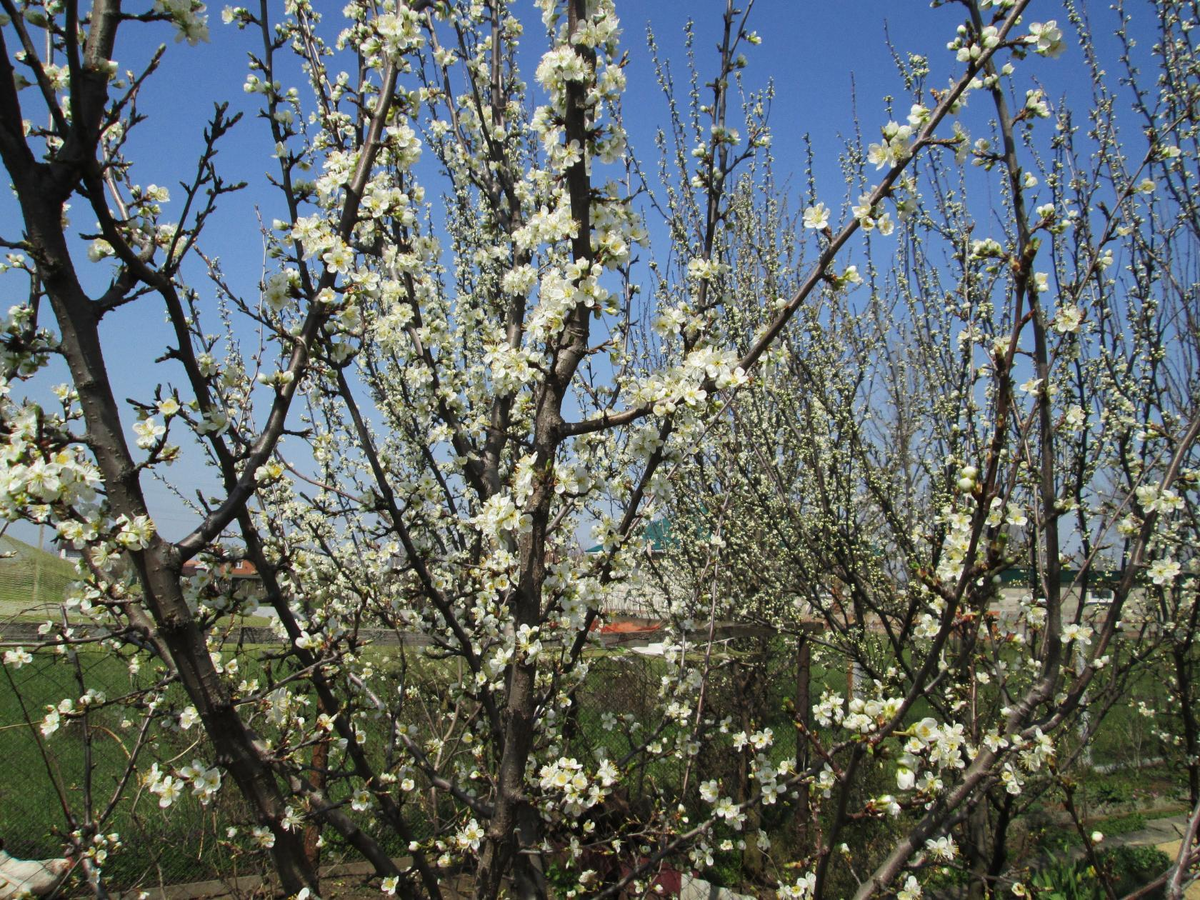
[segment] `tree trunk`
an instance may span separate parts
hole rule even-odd
[[[967,837],[964,848],[971,878],[967,895],[970,900],[984,900],[988,895],[986,874],[992,857],[991,848],[988,839],[988,821],[986,799],[981,799],[970,812],[966,824]]]
[[[1194,808],[1200,803],[1200,725],[1197,721],[1188,649],[1187,645],[1176,645],[1173,649],[1173,653],[1184,734],[1184,745],[1189,791],[1189,805]]]
[[[311,753],[311,763],[312,771],[311,782],[314,788],[323,792],[326,785],[326,769],[328,764],[329,746],[329,739],[325,739],[314,744]],[[303,829],[302,836],[305,855],[313,871],[319,875],[320,859],[320,826],[311,822]]]
[[[146,548],[129,551],[143,589],[143,602],[151,611],[159,639],[165,644],[186,693],[198,711],[216,753],[216,763],[227,770],[250,805],[258,822],[271,830],[274,840],[271,853],[284,890],[293,895],[306,887],[315,888],[315,873],[306,860],[301,839],[280,827],[284,801],[274,776],[252,735],[241,720],[211,658],[203,634],[189,610],[179,583],[179,554],[154,531]],[[62,204],[54,200],[52,191],[42,189],[35,172],[28,178],[15,178],[33,257],[61,331],[61,349],[76,388],[87,429],[86,438],[100,468],[112,511],[131,520],[149,515],[138,479],[138,471],[124,438],[119,409],[113,396],[98,334],[99,321],[94,304],[80,286],[61,229]]]
[[[476,898],[491,900],[499,896],[505,874],[511,867],[514,871],[514,896],[524,900],[544,900],[546,893],[538,878],[529,872],[520,850],[536,846],[536,837],[528,832],[528,818],[522,814],[523,807],[528,808],[524,792],[525,766],[532,748],[534,728],[535,666],[528,661],[513,665],[509,685],[504,746],[500,764],[494,812],[488,828],[476,875]]]
[[[812,728],[811,705],[811,644],[807,632],[801,632],[797,644],[797,674],[795,708],[796,734],[796,762],[798,771],[807,770],[810,761],[809,734]],[[807,787],[802,787],[796,799],[796,819],[798,846],[802,856],[810,855],[815,849],[812,832],[812,809]]]

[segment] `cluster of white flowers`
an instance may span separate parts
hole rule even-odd
[[[1036,52],[1042,55],[1053,58],[1059,56],[1066,48],[1061,29],[1057,25],[1057,20],[1050,20],[1043,23],[1035,22],[1030,24],[1029,31],[1026,41],[1035,47]]]
[[[206,766],[201,760],[193,759],[191,763],[178,770],[179,777],[185,781],[190,782],[193,795],[197,797],[203,805],[207,805],[221,787],[221,774],[219,768]]]
[[[1051,113],[1049,105],[1044,92],[1040,89],[1031,89],[1026,92],[1026,98],[1024,106],[1024,110],[1030,115],[1036,118],[1049,118]]]
[[[656,324],[669,364],[657,371],[631,364],[620,327],[580,343],[613,366],[615,391],[578,394],[584,416],[621,401],[672,417],[670,436],[659,421],[640,421],[610,440],[566,440],[548,456],[528,452],[541,392],[580,320],[606,329],[628,299],[614,287],[645,234],[623,186],[591,182],[595,165],[620,163],[627,143],[614,109],[626,81],[616,44],[619,28],[611,0],[593,0],[572,34],[561,20],[559,3],[539,0],[554,43],[538,64],[536,79],[548,98],[527,123],[502,87],[491,118],[469,94],[454,98],[436,71],[462,61],[469,72],[484,72],[495,38],[441,48],[429,28],[431,67],[418,90],[401,89],[384,116],[382,145],[360,196],[358,221],[342,227],[336,214],[364,157],[355,125],[386,62],[408,75],[407,57],[426,46],[425,18],[400,3],[352,4],[340,42],[365,60],[366,80],[309,71],[320,92],[320,112],[305,118],[295,95],[263,71],[247,80],[247,91],[265,97],[280,159],[321,175],[293,183],[304,216],[274,225],[260,315],[286,348],[310,303],[321,317],[312,381],[365,350],[354,378],[367,381],[381,419],[393,436],[418,433],[424,456],[399,437],[382,438],[377,451],[400,513],[385,490],[362,486],[367,467],[327,434],[311,436],[312,457],[328,484],[354,482],[357,498],[319,487],[317,508],[303,511],[288,488],[284,463],[271,458],[252,472],[265,512],[288,527],[268,529],[267,558],[282,561],[290,652],[317,657],[316,671],[347,672],[365,713],[312,716],[305,688],[280,687],[262,696],[257,679],[239,680],[238,659],[213,636],[211,660],[237,698],[258,717],[278,758],[315,737],[345,751],[366,740],[368,715],[390,715],[379,686],[387,676],[343,642],[365,611],[430,636],[438,653],[460,641],[474,671],[447,689],[454,700],[497,699],[515,662],[537,664],[536,688],[548,698],[537,720],[539,755],[529,762],[526,778],[539,786],[545,818],[577,817],[607,796],[621,775],[613,761],[572,758],[562,725],[588,665],[558,652],[633,568],[630,558],[645,545],[618,532],[619,515],[596,512],[595,495],[617,505],[632,496],[638,470],[653,454],[677,462],[715,407],[714,394],[750,382],[729,339],[745,322],[720,322],[737,277],[721,249],[687,248],[683,285],[667,285]],[[152,545],[155,525],[146,515],[107,517],[98,501],[99,476],[82,446],[39,447],[46,420],[38,407],[16,407],[4,397],[6,470],[0,500],[10,517],[41,517],[98,565]],[[238,441],[254,384],[232,351],[226,359],[197,327],[199,367],[215,397],[182,407],[176,398],[140,404],[135,443],[162,461],[167,433],[187,418],[201,435]],[[868,812],[897,816],[905,803],[924,803],[976,754],[961,723],[924,718],[902,733],[896,792],[871,799]],[[641,732],[648,757],[693,757],[703,738],[701,674],[685,638],[666,640],[659,709],[669,730]],[[1027,527],[1024,500],[995,498],[981,511],[979,469],[959,460],[937,523],[946,526],[936,577],[954,585],[967,567],[972,525],[984,511],[989,529]],[[903,707],[891,681],[862,686],[851,700],[826,692],[813,712],[819,725],[843,729],[854,742],[874,741]],[[452,277],[428,224],[413,168],[423,152],[418,126],[453,182],[463,209],[448,230],[459,258]],[[431,735],[399,723],[397,747],[427,755],[461,783],[487,783],[478,731]],[[733,734],[763,804],[775,804],[796,772],[793,760],[773,760],[771,728]],[[221,786],[220,770],[196,760],[173,773],[154,766],[142,782],[166,809],[188,789],[206,804]],[[877,169],[904,164],[932,113],[916,102],[904,123],[888,122],[866,156]],[[1016,750],[1001,776],[1010,792],[1054,755],[1041,732],[1016,739],[992,730],[980,746]],[[531,541],[547,569],[536,621],[516,624],[511,607]],[[367,814],[387,784],[411,793],[426,763],[409,758],[376,781],[354,781],[348,805]],[[157,222],[168,192],[153,185],[136,191],[130,218],[145,247],[177,232]],[[191,611],[205,618],[245,606],[236,593],[200,576],[185,587]],[[478,852],[487,835],[477,819],[460,814],[433,846],[443,858]],[[722,828],[743,831],[748,816],[714,779],[697,786]],[[862,194],[850,211],[863,232],[891,235],[896,226],[875,189]],[[195,0],[155,0],[191,43],[205,38],[204,6]],[[1001,41],[996,26],[963,30],[950,48],[970,67]],[[715,119],[692,152],[702,169],[744,137]],[[405,543],[348,539],[335,510],[357,502],[373,534],[390,527]],[[1036,23],[1012,44],[1052,57],[1065,48],[1056,22]],[[575,527],[594,520],[606,567],[570,557]],[[590,244],[578,247],[581,223],[571,212],[575,177],[589,178]],[[1156,585],[1171,584],[1182,572],[1168,547],[1156,547],[1147,574]],[[491,18],[483,3],[433,10],[466,31]],[[1003,273],[1009,251],[995,239],[972,241],[970,257]],[[49,707],[41,727],[47,737],[101,696]],[[1062,300],[1052,324],[1062,336],[1086,333],[1081,306]],[[937,634],[946,603],[922,593],[918,638]],[[1138,489],[1139,515],[1179,509],[1174,492]],[[534,500],[549,495],[556,535],[531,538]],[[670,500],[671,480],[660,472],[646,479],[645,515]],[[281,391],[306,374],[263,364],[257,381]],[[816,200],[803,211],[803,227],[821,233],[832,227],[833,211]],[[904,219],[920,203],[914,180],[895,187],[896,218]],[[967,355],[993,338],[972,320],[957,336]],[[1021,115],[1026,121],[1051,115],[1044,92],[1029,91]],[[826,763],[809,789],[828,798],[839,784],[836,770]],[[925,844],[924,854],[948,863],[958,848],[947,836]],[[815,874],[778,888],[781,897],[808,897],[815,891]],[[481,478],[482,446],[504,436],[494,469]],[[640,722],[606,712],[602,727],[639,734]],[[35,658],[23,646],[4,653],[4,664],[18,669]],[[713,848],[704,837],[690,851],[696,864],[712,865]],[[567,120],[584,106],[585,137],[567,137]],[[861,281],[857,265],[827,278],[837,288]],[[196,727],[200,715],[189,705],[174,718],[182,732]],[[1071,623],[1063,639],[1087,645],[1092,629]],[[287,806],[280,827],[299,829],[305,810]],[[501,12],[498,34],[515,39],[521,23]],[[908,900],[922,896],[918,878],[909,875],[898,895]],[[1081,405],[1062,414],[1071,431],[1087,424]],[[444,102],[453,113],[430,123],[416,117]],[[1055,272],[1031,273],[1034,290],[1048,292]],[[276,841],[270,828],[255,827],[252,838],[265,849]],[[79,591],[81,609],[105,595],[90,584]],[[1055,385],[1031,378],[1028,392],[1050,398]],[[242,26],[254,18],[246,9],[230,9],[225,18]],[[340,429],[337,413],[305,424]],[[694,609],[676,606],[686,636]],[[970,139],[957,128],[954,149],[966,153]],[[716,190],[710,175],[691,181],[695,189]],[[104,259],[114,248],[98,239],[91,252]],[[56,89],[66,76],[59,66],[48,71]],[[976,161],[997,159],[983,140]],[[832,434],[838,411],[822,408]],[[326,287],[303,296],[314,276]],[[386,878],[382,890],[394,894],[399,879]],[[462,738],[451,762],[441,754]]]
[[[589,778],[582,765],[575,758],[562,757],[542,766],[539,771],[539,786],[552,800],[554,807],[572,816],[578,816],[604,799],[619,777],[618,771],[613,763],[607,759],[602,760],[593,778]]]
[[[955,39],[947,44],[947,49],[955,51],[957,61],[966,63],[978,61],[985,51],[998,47],[1000,40],[998,29],[993,25],[984,26],[982,30],[977,36],[973,36],[967,26],[963,25],[958,27],[958,33]]]
[[[767,805],[774,805],[786,788],[780,779],[786,780],[794,772],[795,766],[794,760],[785,759],[776,765],[772,763],[769,757],[760,753],[753,758],[751,769],[752,775],[759,784],[761,802]]]
[[[169,17],[177,29],[176,42],[185,40],[191,45],[209,41],[209,35],[205,4],[199,0],[154,0],[154,10]]]
[[[738,364],[737,355],[731,351],[722,351],[710,346],[696,349],[689,353],[683,364],[653,374],[639,386],[634,395],[637,402],[651,405],[655,415],[663,416],[672,414],[682,407],[698,407],[709,397],[705,385],[710,384],[718,391],[739,387],[748,383],[749,377]]]
[[[373,23],[379,42],[377,47],[370,38],[362,44],[362,51],[371,57],[380,52],[395,61],[410,51],[424,46],[424,39],[421,33],[421,16],[404,4],[396,4],[393,11],[385,12],[374,18]]]
[[[970,249],[971,256],[978,259],[985,258],[995,258],[1004,256],[1004,248],[999,242],[991,238],[985,239],[977,239],[972,241]]]
[[[534,380],[535,373],[541,361],[540,354],[533,350],[522,348],[514,348],[503,341],[489,348],[484,358],[497,392],[504,395],[514,393]]]
[[[908,124],[900,124],[890,120],[882,129],[883,142],[871,143],[868,147],[867,161],[878,169],[893,167],[909,158],[912,152],[912,139],[914,132],[913,126]]]
[[[966,508],[943,507],[940,516],[940,522],[947,526],[943,552],[937,568],[937,575],[944,583],[954,585],[962,575],[964,566],[975,561],[966,559],[971,543],[973,515],[970,510],[970,494],[964,492]],[[974,479],[967,479],[973,487]]]
[[[17,647],[13,649],[5,651],[3,658],[3,664],[14,669],[18,669],[27,664],[33,662],[33,656],[23,647]]]
[[[839,724],[848,730],[864,734],[873,732],[892,719],[899,710],[903,699],[897,697],[881,698],[864,698],[857,695],[851,699],[846,708],[846,712]]]
[[[185,785],[181,778],[160,770],[157,763],[154,763],[151,769],[143,778],[143,783],[151,793],[156,794],[159,798],[158,803],[160,807],[165,808],[170,807],[183,793]]]
[[[804,900],[813,896],[816,889],[816,872],[810,872],[800,876],[792,883],[780,882],[777,887],[777,896],[783,900]]]
[[[143,785],[152,793],[158,796],[158,805],[163,808],[169,807],[181,797],[186,787],[190,784],[194,796],[198,797],[201,803],[207,805],[220,788],[222,779],[219,768],[206,766],[201,760],[193,760],[191,764],[183,767],[172,774],[161,770],[158,763],[154,763],[142,778]]]
[[[473,522],[479,530],[493,539],[498,539],[502,533],[524,531],[530,527],[530,517],[520,511],[511,494],[505,493],[497,493],[488,498]]]
[[[6,464],[0,474],[0,514],[11,521],[34,508],[46,516],[55,508],[60,521],[76,521],[81,528],[100,528],[97,489],[101,482],[99,470],[80,447],[69,447],[48,453],[39,448],[38,431],[46,427],[42,410],[32,403],[13,408],[4,397],[0,397],[0,404],[5,405],[4,418],[11,429],[0,446],[0,455]]]
[[[579,225],[571,214],[569,198],[564,190],[554,198],[554,206],[542,205],[529,219],[528,223],[513,234],[514,240],[519,250],[531,250],[542,244],[554,244],[560,241],[577,236]]]
[[[59,730],[62,720],[62,716],[72,712],[74,707],[74,701],[66,697],[56,706],[47,706],[47,712],[38,728],[43,737],[48,737]]]
[[[852,207],[852,212],[863,231],[868,232],[876,230],[883,236],[890,236],[894,230],[894,224],[889,213],[879,209],[877,205],[873,204],[870,192],[860,195],[858,203]]]
[[[1137,486],[1135,493],[1138,503],[1146,513],[1156,512],[1162,514],[1182,509],[1184,505],[1183,499],[1176,492],[1169,489],[1161,489],[1155,484],[1145,484]]]
[[[89,842],[81,832],[77,830],[71,833],[72,839],[77,845],[84,844],[83,854],[91,863],[94,868],[101,869],[106,863],[110,852],[121,850],[124,845],[118,832],[102,833],[93,834]]]
[[[900,790],[916,790],[923,793],[930,793],[941,789],[940,773],[948,769],[961,769],[966,765],[966,756],[975,754],[968,748],[963,723],[939,724],[934,718],[926,717],[911,727],[897,771],[897,783]]]

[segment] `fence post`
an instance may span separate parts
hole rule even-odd
[[[802,769],[808,768],[809,754],[807,733],[811,728],[811,646],[807,630],[801,630],[797,640],[797,674],[795,703],[797,732],[796,740],[797,754],[797,768]]]
[[[799,772],[808,769],[811,758],[809,737],[812,727],[811,677],[812,657],[810,632],[815,632],[820,627],[815,623],[801,623],[801,629],[797,639],[796,664],[796,691],[794,712],[796,727],[796,762]],[[803,786],[797,801],[797,814],[796,819],[798,843],[802,854],[807,855],[815,844],[813,837],[813,812],[811,796],[807,786]]]

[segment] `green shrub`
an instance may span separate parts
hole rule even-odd
[[[1058,859],[1048,864],[1036,872],[1029,881],[1033,896],[1039,900],[1104,900],[1106,894],[1095,870],[1087,860]],[[1135,846],[1119,846],[1102,851],[1097,858],[1116,896],[1121,897],[1143,887],[1167,869],[1171,861],[1167,854],[1153,847]],[[1165,892],[1160,888],[1147,895],[1147,900],[1161,900]]]
[[[1132,833],[1144,829],[1146,824],[1146,817],[1141,813],[1136,812],[1102,820],[1097,826],[1105,835],[1114,836]]]
[[[1087,864],[1064,859],[1052,862],[1035,873],[1028,884],[1033,888],[1032,895],[1039,900],[1097,900],[1103,896],[1092,872]]]
[[[1100,862],[1108,872],[1116,895],[1120,897],[1142,887],[1164,872],[1171,865],[1171,859],[1166,853],[1154,847],[1125,845],[1111,848],[1102,852],[1099,856]],[[1157,900],[1165,895],[1165,890],[1161,887],[1148,895],[1149,900]]]

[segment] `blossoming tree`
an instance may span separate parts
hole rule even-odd
[[[676,547],[657,568],[667,612],[681,619],[736,618],[789,635],[820,664],[849,672],[849,691],[828,689],[797,716],[799,755],[820,769],[805,801],[807,870],[792,895],[869,895],[894,878],[908,898],[921,893],[922,873],[948,864],[964,869],[971,897],[1024,888],[1025,873],[1010,866],[1011,836],[1048,795],[1064,804],[1096,864],[1073,794],[1090,770],[1090,747],[1113,707],[1140,706],[1185,774],[1194,835],[1197,805],[1195,737],[1197,366],[1193,261],[1197,243],[1195,203],[1183,187],[1197,177],[1185,150],[1195,131],[1175,89],[1195,77],[1187,17],[1163,7],[1155,49],[1159,87],[1143,89],[1127,22],[1117,32],[1127,94],[1109,83],[1080,13],[1072,22],[1091,73],[1095,110],[1084,129],[1071,109],[1032,87],[1015,106],[995,63],[985,64],[978,103],[990,105],[992,133],[955,147],[960,162],[978,171],[948,178],[945,159],[930,155],[910,166],[895,191],[896,217],[866,194],[844,214],[859,222],[866,256],[806,305],[679,475],[669,514]],[[805,272],[792,263],[792,248],[831,225],[831,210],[815,202],[792,221],[780,205],[748,192],[733,203],[727,321],[747,345],[770,324],[772,310],[762,297],[789,296]],[[774,803],[781,775],[769,754],[735,743],[749,778],[738,798]],[[851,144],[843,157],[850,197],[889,161],[884,144]],[[928,62],[909,59],[902,68],[916,104],[902,135],[921,124]],[[779,658],[745,653],[724,663],[738,671],[767,664],[759,683],[778,677]],[[1124,142],[1116,138],[1118,105],[1132,105],[1145,137]],[[1186,846],[1157,882],[1179,890],[1196,850]],[[1049,22],[1032,28],[1051,55],[1063,49],[1063,30]],[[1146,707],[1136,685],[1158,687],[1158,711]],[[976,192],[990,189],[1000,202],[975,205]]]
[[[665,858],[705,855],[714,827],[745,828],[750,804],[850,783],[868,751],[902,746],[904,807],[931,806],[862,881],[862,897],[899,885],[915,897],[927,840],[948,849],[948,829],[1008,772],[1014,785],[1054,754],[1045,736],[1078,707],[1111,651],[1122,606],[1144,562],[1154,561],[1156,583],[1176,584],[1183,559],[1158,523],[1177,520],[1197,426],[1192,392],[1152,379],[1130,408],[1163,410],[1140,424],[1152,446],[1098,495],[1089,422],[1110,415],[1088,379],[1125,383],[1120,374],[1072,353],[1090,327],[1115,342],[1137,323],[1089,310],[1118,228],[1138,235],[1143,168],[1177,186],[1171,209],[1187,209],[1182,148],[1171,139],[1190,107],[1150,111],[1155,138],[1132,169],[1111,138],[1103,169],[1074,181],[1065,144],[1046,210],[1027,211],[1036,178],[1015,133],[1051,113],[1036,89],[1011,113],[1008,78],[1026,54],[1057,55],[1064,37],[1053,21],[1020,22],[1031,0],[977,2],[952,42],[946,87],[926,90],[924,62],[907,72],[919,95],[904,123],[888,122],[855,165],[862,194],[847,215],[812,197],[802,223],[815,238],[791,263],[783,245],[760,282],[738,217],[773,200],[760,158],[769,141],[763,97],[738,104],[738,73],[757,37],[728,2],[713,77],[676,124],[663,202],[672,261],[645,296],[637,256],[649,237],[638,196],[645,174],[628,150],[620,112],[626,77],[612,0],[541,0],[546,48],[536,68],[540,105],[517,70],[527,23],[505,2],[351,1],[332,30],[308,0],[226,9],[227,26],[258,34],[247,83],[273,141],[278,215],[263,231],[268,263],[259,284],[236,284],[204,250],[204,230],[230,191],[215,157],[237,117],[218,105],[181,194],[141,184],[126,151],[147,71],[122,73],[114,62],[119,34],[166,20],[190,43],[209,38],[202,3],[171,0],[131,13],[118,0],[1,2],[5,69],[0,78],[0,152],[22,212],[21,234],[4,234],[12,277],[26,275],[30,299],[11,310],[4,330],[4,515],[50,524],[81,553],[79,589],[42,641],[69,653],[95,640],[155,679],[130,696],[63,698],[36,725],[44,742],[108,704],[125,703],[142,725],[117,793],[140,784],[168,811],[187,790],[205,802],[236,789],[290,896],[320,890],[308,829],[326,829],[372,864],[384,892],[438,898],[446,870],[470,867],[477,896],[547,896],[547,860],[566,854],[570,893],[609,896],[641,885]],[[909,611],[871,607],[897,653],[909,639],[926,643],[901,675],[865,665],[877,687],[858,710],[825,700],[819,714],[853,734],[819,760],[774,762],[757,799],[739,803],[716,781],[684,778],[676,798],[622,817],[626,776],[639,759],[692,758],[703,741],[767,749],[769,732],[726,737],[701,715],[707,667],[684,647],[669,659],[658,716],[630,756],[570,754],[573,707],[595,661],[593,633],[610,590],[629,579],[641,555],[641,534],[692,453],[724,429],[766,361],[778,372],[799,314],[811,328],[859,272],[837,260],[864,231],[884,239],[899,231],[914,261],[878,290],[947,322],[914,357],[941,366],[960,348],[947,397],[962,424],[893,417],[953,457],[950,481],[915,454],[899,474],[922,473],[913,489],[875,457],[884,440],[860,435],[836,452],[871,463],[866,485],[884,513],[890,550],[930,565],[887,586]],[[914,703],[958,670],[938,666],[964,611],[984,602],[977,586],[1010,560],[1001,536],[1019,514],[1037,523],[1047,602],[1038,651],[1004,710],[969,733],[956,701],[913,724]],[[1056,579],[1062,515],[1088,506],[1132,516],[1120,601],[1077,663],[1083,625],[1065,622]],[[173,336],[161,356],[170,373],[124,407],[115,398],[101,321],[130,303],[165,314]],[[143,484],[199,447],[223,484],[189,535],[169,542],[152,520]],[[941,185],[958,157],[1003,174],[1009,230],[972,243],[957,201],[924,202],[913,170]],[[86,800],[68,824],[94,894],[102,897],[112,806]],[[286,647],[257,659],[227,641],[261,601]],[[997,150],[950,122],[970,96],[996,103]],[[156,755],[160,735],[203,727],[208,755],[180,768]],[[792,897],[827,891],[828,847],[779,889]],[[961,279],[962,298],[921,306],[911,276]],[[421,653],[366,648],[365,628],[387,627],[423,641]],[[57,357],[71,373],[54,406],[34,399],[40,371]],[[261,599],[236,588],[220,567],[245,558],[263,582]],[[945,273],[927,259],[922,228],[955,248]],[[1026,404],[1018,405],[1012,379],[1029,352],[1034,370]],[[856,479],[826,509],[849,511],[863,491]],[[819,442],[842,421],[828,408],[808,437]],[[577,554],[578,530],[592,525],[602,551]],[[1110,184],[1109,211],[1095,215],[1089,185]],[[928,507],[942,518],[932,534],[911,530]],[[958,646],[963,660],[985,651],[976,630]],[[31,664],[23,646],[6,652],[6,668]],[[1158,246],[1130,241],[1142,270]],[[825,556],[813,584],[843,575]],[[1072,231],[1065,203],[1074,190],[1081,215]],[[1064,470],[1077,476],[1062,506]]]

